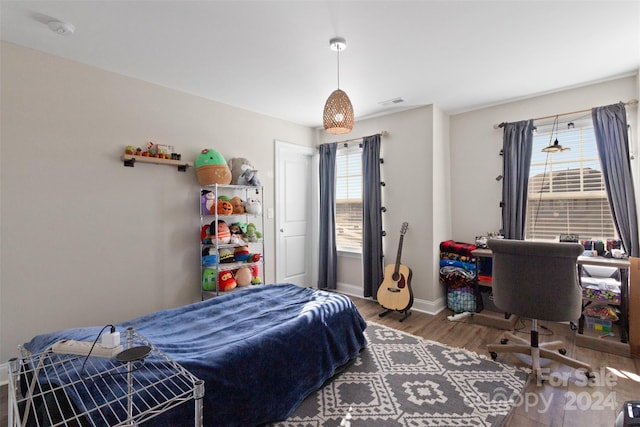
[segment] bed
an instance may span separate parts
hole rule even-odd
[[[287,418],[309,393],[317,389],[341,367],[357,356],[366,345],[364,333],[366,323],[350,299],[341,294],[286,284],[275,284],[246,288],[229,294],[181,307],[160,311],[115,325],[120,332],[132,327],[197,378],[204,380],[203,417],[205,426],[255,426]],[[93,340],[102,327],[70,329],[36,336],[23,347],[31,353],[43,352],[60,339]],[[180,426],[192,424],[194,408],[190,405],[181,405],[153,419],[152,425]],[[86,404],[86,396],[70,396],[75,405]],[[145,361],[146,365],[155,363],[151,354]],[[112,396],[102,394],[105,400],[111,400]],[[116,375],[112,381],[119,381]]]

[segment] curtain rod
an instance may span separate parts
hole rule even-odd
[[[359,138],[354,138],[346,140],[340,141],[334,141],[338,144],[342,144],[351,142],[358,141],[362,140],[364,137],[357,137]],[[385,136],[389,135],[387,131],[382,131],[378,133],[370,136],[376,135]],[[335,142],[327,142],[328,143],[334,143]],[[321,145],[326,143],[321,143],[323,144],[318,144]]]
[[[570,112],[563,113],[552,115],[534,118],[532,119],[533,121],[546,119],[576,114],[590,112],[592,111],[592,107],[591,109],[587,109]],[[638,104],[638,100],[634,99],[624,103],[625,106],[630,105],[634,105]],[[506,122],[501,123],[492,125],[494,129],[503,128]]]

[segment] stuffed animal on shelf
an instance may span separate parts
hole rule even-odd
[[[201,213],[205,215],[212,213],[212,209],[216,204],[215,196],[214,193],[208,190],[203,190],[201,198]]]
[[[262,208],[261,204],[259,200],[254,198],[248,198],[246,202],[245,203],[245,209],[246,213],[258,216],[262,214]]]
[[[211,244],[212,242],[211,238],[210,225],[203,225],[201,229],[201,242],[204,244]]]
[[[237,158],[232,158],[227,161],[228,168],[231,170],[232,178],[231,183],[238,185],[238,180],[240,176],[243,172],[243,167],[247,165],[250,169],[254,169],[251,163],[248,159],[239,157]]]
[[[258,171],[247,165],[242,166],[243,171],[238,180],[238,185],[247,186],[261,187],[261,183],[257,175]]]
[[[232,233],[230,239],[229,243],[232,244],[243,244],[246,243],[242,240],[241,235]]]
[[[212,149],[204,148],[196,158],[195,166],[198,182],[202,185],[223,184],[230,184],[232,179],[232,175],[230,170],[222,155],[218,152]]]
[[[220,263],[232,263],[235,261],[234,257],[234,253],[233,249],[229,248],[220,248],[219,251]]]
[[[214,291],[215,287],[217,272],[215,268],[206,268],[203,270],[202,285],[202,289],[205,291]]]
[[[245,237],[245,241],[250,242],[256,242],[262,237],[262,233],[261,233],[256,230],[256,226],[252,223],[248,223],[246,228]]]
[[[250,269],[246,267],[242,267],[237,270],[235,274],[235,278],[237,285],[241,287],[244,286],[251,284],[252,277]]]
[[[219,290],[223,292],[229,291],[237,287],[237,283],[232,272],[230,271],[224,271],[219,273],[218,278],[218,282]]]
[[[230,242],[231,236],[228,225],[222,220],[218,220],[217,225],[215,221],[213,221],[210,226],[210,230],[211,238],[212,239],[216,237],[219,244],[226,244]]]
[[[216,207],[218,215],[229,215],[233,214],[233,207],[231,203],[232,202],[223,199],[219,199],[216,205]],[[213,215],[216,212],[212,212]]]
[[[233,214],[244,214],[245,210],[244,203],[240,197],[236,196],[230,199],[230,201],[233,207]]]
[[[244,233],[241,228],[239,223],[234,223],[229,226],[230,232],[232,236],[236,235],[241,239],[245,238],[244,237]]]
[[[217,254],[214,248],[210,247],[205,247],[202,251],[202,265],[215,265],[217,262]]]
[[[234,253],[234,257],[236,261],[244,262],[245,261],[249,260],[250,255],[248,246],[244,245],[246,246],[240,246],[235,248]]]

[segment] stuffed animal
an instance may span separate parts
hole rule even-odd
[[[229,291],[237,287],[237,283],[231,271],[222,271],[218,276],[218,282],[219,290],[223,292]]]
[[[244,245],[245,246],[240,246],[235,248],[234,253],[234,257],[236,261],[244,262],[245,261],[249,260],[250,255],[248,246]]]
[[[202,190],[201,201],[201,213],[204,215],[209,215],[212,211],[211,212],[212,207],[216,204],[215,198],[215,194],[208,190]]]
[[[241,239],[243,239],[244,235],[244,234],[239,224],[240,223],[234,223],[229,226],[229,227],[231,235],[236,235]]]
[[[262,212],[262,208],[261,204],[259,200],[254,198],[248,198],[246,202],[245,203],[245,209],[246,213],[259,216]]]
[[[262,233],[261,233],[256,230],[256,226],[252,223],[248,223],[246,228],[245,237],[245,241],[250,242],[256,242],[262,237]]]
[[[203,225],[201,229],[201,242],[204,244],[211,244],[212,242],[211,238],[210,225]]]
[[[245,243],[241,237],[240,237],[241,235],[232,233],[230,239],[229,243],[232,244],[236,245],[239,244],[243,244]]]
[[[251,284],[252,274],[251,276],[251,271],[250,269],[246,267],[242,267],[237,270],[235,274],[235,279],[238,287],[239,286],[246,286],[250,284]]]
[[[203,270],[202,283],[202,289],[205,291],[215,291],[217,273],[215,268],[206,268]]]
[[[214,248],[210,247],[205,247],[202,251],[202,265],[215,265],[217,262],[217,254]]]
[[[243,172],[243,166],[247,166],[252,169],[254,169],[252,165],[248,159],[244,158],[230,158],[227,163],[228,167],[231,171],[232,177],[231,184],[238,184],[238,179]]]
[[[233,207],[233,214],[244,214],[245,210],[244,203],[240,197],[236,196],[232,198],[231,199],[231,203]]]
[[[232,175],[230,170],[222,155],[218,152],[212,149],[204,148],[196,159],[195,165],[198,182],[202,185],[223,184],[230,184],[232,179]]]
[[[257,176],[257,170],[254,169],[247,165],[242,166],[243,171],[238,180],[238,185],[248,186],[261,187],[261,183]]]
[[[230,201],[222,200],[224,199],[219,199],[216,205],[216,208],[218,215],[229,215],[233,214],[233,207]],[[212,212],[212,214],[214,213],[216,212]]]
[[[218,224],[214,221],[211,223],[210,228],[211,240],[215,236],[219,244],[225,244],[229,243],[231,236],[228,225],[222,220],[218,220]]]
[[[231,263],[235,261],[234,257],[234,253],[233,249],[227,248],[220,248],[219,251],[220,263]]]
[[[246,233],[247,223],[241,222],[237,222],[232,225],[237,225],[240,229],[243,235]]]

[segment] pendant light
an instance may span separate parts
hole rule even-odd
[[[323,116],[324,127],[329,134],[345,134],[352,131],[354,123],[354,118],[353,107],[347,94],[339,88],[339,80],[340,76],[339,67],[339,53],[346,48],[346,42],[344,38],[337,37],[330,40],[330,48],[337,52],[338,87],[328,98],[325,104]]]
[[[541,150],[542,152],[551,153],[566,151],[570,150],[570,147],[564,147],[560,145],[557,137],[557,132],[558,116],[555,116],[554,122],[552,126],[552,130],[550,136],[549,145]],[[556,138],[552,145],[551,141],[553,140],[554,130],[556,134]]]

